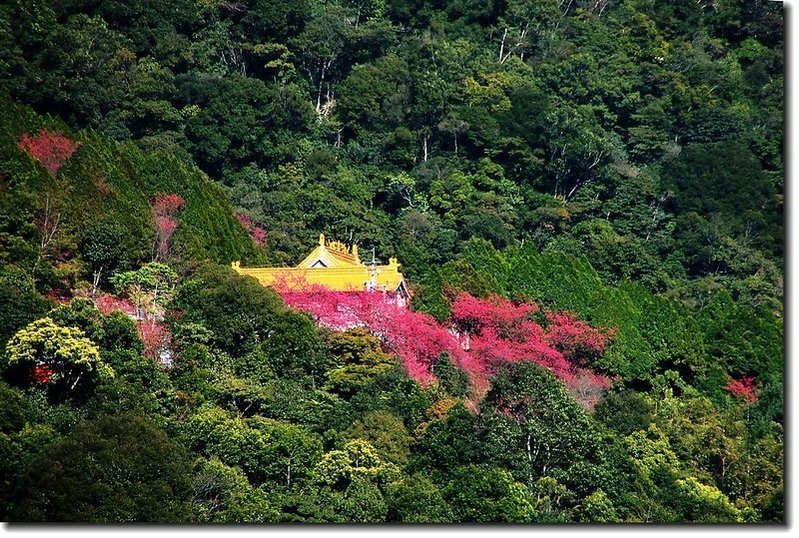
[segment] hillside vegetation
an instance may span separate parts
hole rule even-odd
[[[780,3],[758,1],[538,0],[415,1],[411,0],[13,0],[0,6],[0,447],[0,518],[13,521],[683,523],[784,521],[783,174],[783,23]],[[247,266],[294,264],[315,245],[319,232],[399,260],[413,294],[410,311],[386,305],[380,296],[265,288],[229,268],[235,259]]]

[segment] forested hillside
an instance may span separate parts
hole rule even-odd
[[[0,517],[13,521],[358,522],[782,522],[784,465],[783,228],[783,14],[779,2],[732,0],[284,0],[9,0],[0,5],[0,506]],[[413,293],[410,311],[387,308],[374,298],[269,289],[228,269],[232,260],[248,265],[293,265],[315,245],[320,232],[384,259],[397,256]],[[336,330],[341,311],[354,312],[362,327]]]

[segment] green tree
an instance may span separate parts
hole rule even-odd
[[[38,367],[45,368],[51,373],[45,382],[50,388],[51,392],[62,397],[73,394],[90,392],[95,385],[115,377],[115,371],[101,359],[98,347],[78,328],[57,326],[50,317],[46,317],[31,323],[16,333],[8,343],[6,348],[8,364],[13,368],[29,371]]]
[[[4,347],[9,338],[17,331],[32,321],[45,314],[48,308],[48,302],[37,293],[30,277],[20,270],[15,270],[10,266],[0,268],[0,346]]]
[[[188,522],[191,517],[191,460],[186,450],[150,421],[138,416],[120,415],[106,417],[79,425],[74,432],[46,449],[25,478],[25,496],[20,509],[12,518],[18,521],[83,522]]]
[[[380,484],[386,484],[399,477],[400,472],[397,466],[381,459],[374,447],[367,441],[360,439],[354,439],[346,442],[341,450],[333,450],[325,453],[321,460],[314,469],[314,475],[319,484],[329,486],[335,490],[344,491],[357,479],[364,480]]]
[[[350,523],[380,523],[386,521],[387,508],[381,491],[375,484],[364,478],[355,476],[342,494],[334,495],[334,501],[333,506],[341,520]]]
[[[269,439],[264,456],[264,460],[270,462],[263,472],[271,480],[290,488],[303,483],[311,476],[312,469],[322,456],[322,445],[320,437],[297,425],[293,424],[262,419],[255,419],[250,422],[251,427],[265,433]]]
[[[386,502],[388,509],[388,521],[402,523],[449,523],[454,521],[452,511],[444,499],[441,492],[428,478],[420,474],[415,474],[409,477],[404,477],[399,481],[389,484],[386,490]]]
[[[514,481],[510,473],[502,469],[484,466],[466,466],[458,469],[443,493],[452,508],[456,521],[463,522],[490,523],[504,522],[509,523],[527,523],[535,521],[536,515],[534,498],[528,489],[521,483]]]
[[[441,418],[435,418],[424,425],[421,435],[412,443],[408,469],[413,472],[428,472],[435,483],[440,486],[447,483],[455,470],[463,466],[480,463],[481,449],[480,440],[477,435],[477,418],[459,401]]]
[[[92,294],[95,293],[105,273],[114,269],[124,252],[122,230],[114,223],[105,221],[95,225],[84,232],[81,240],[80,249],[82,257],[91,264],[93,273],[92,282]]]
[[[685,479],[677,480],[674,502],[681,514],[684,520],[701,523],[739,523],[744,521],[742,512],[728,500],[729,499],[716,488],[702,483],[692,476]]]
[[[407,462],[409,451],[409,446],[412,439],[400,418],[390,412],[382,411],[374,411],[368,413],[361,419],[353,423],[343,434],[347,439],[362,439],[367,441],[374,447],[381,459],[402,466]]]
[[[186,312],[185,321],[198,323],[213,333],[212,343],[221,349],[237,357],[253,351],[271,336],[277,319],[284,310],[281,299],[273,290],[263,287],[254,278],[237,276],[231,269],[215,266],[206,266],[201,268],[191,277],[183,282],[176,292],[176,298],[174,306]]]
[[[265,492],[251,486],[243,472],[239,468],[227,466],[216,458],[208,459],[201,458],[195,461],[192,480],[193,489],[192,506],[202,511],[203,515],[198,517],[199,520],[217,523],[260,523],[276,521],[279,514],[269,503]]]
[[[588,523],[616,523],[620,520],[612,503],[606,494],[600,488],[587,497],[586,497],[577,509],[577,521]]]
[[[164,314],[164,306],[171,300],[177,280],[177,274],[168,265],[157,262],[151,262],[134,271],[118,273],[110,279],[119,293],[129,297],[136,307],[139,316],[154,321],[162,318]]]
[[[622,392],[613,392],[607,395],[595,408],[595,418],[610,428],[624,435],[629,435],[636,431],[645,430],[654,420],[654,406],[646,396],[633,390],[626,390]]]
[[[389,371],[396,365],[396,360],[382,351],[379,340],[366,330],[354,328],[340,333],[331,333],[327,339],[327,345],[331,358],[332,366],[326,373],[327,380],[325,384],[326,389],[345,398],[350,398],[373,381],[380,375]]]
[[[516,479],[525,481],[531,487],[540,476],[545,476],[559,469],[567,469],[575,463],[592,458],[598,449],[598,432],[592,420],[585,411],[569,394],[565,386],[549,371],[530,361],[524,361],[502,369],[493,381],[491,389],[486,397],[486,403],[491,406],[485,416],[483,426],[484,450],[489,460],[512,471]]]

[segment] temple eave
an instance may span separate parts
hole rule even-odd
[[[295,267],[262,267],[242,268],[239,261],[232,262],[232,267],[237,273],[255,278],[264,286],[280,286],[300,291],[307,286],[322,286],[332,291],[354,292],[377,291],[396,293],[405,296],[409,295],[403,276],[399,271],[400,264],[396,258],[390,258],[388,265],[366,265],[359,259],[357,245],[350,247],[338,241],[326,241],[324,235],[320,234],[319,245]]]

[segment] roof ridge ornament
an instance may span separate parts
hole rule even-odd
[[[300,291],[306,286],[321,286],[333,291],[355,292],[366,291],[382,291],[394,294],[404,306],[410,294],[402,274],[399,270],[401,265],[395,257],[390,257],[386,266],[376,258],[376,247],[372,247],[371,261],[360,259],[358,246],[353,242],[349,244],[335,240],[327,240],[324,234],[320,233],[318,246],[295,267],[241,267],[241,262],[236,260],[231,263],[233,270],[240,274],[254,277],[264,286],[277,285]]]

